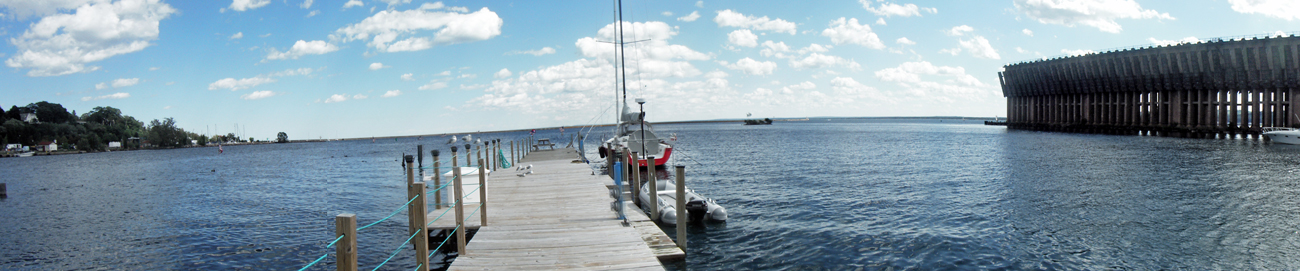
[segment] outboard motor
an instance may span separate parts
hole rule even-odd
[[[696,199],[697,200],[692,200],[686,203],[685,206],[688,216],[689,222],[699,223],[703,223],[706,216],[708,212],[708,208],[706,203],[702,200]]]

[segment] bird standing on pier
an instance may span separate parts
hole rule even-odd
[[[457,142],[457,138],[454,134],[447,142],[446,144],[451,145],[456,143]]]

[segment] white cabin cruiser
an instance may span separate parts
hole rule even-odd
[[[1267,139],[1277,143],[1300,145],[1300,129],[1281,127],[1266,127],[1262,129],[1264,135]]]
[[[660,180],[657,184],[657,210],[649,210],[648,183],[642,185],[640,189],[641,193],[638,198],[643,209],[648,212],[659,212],[660,222],[669,225],[676,225],[677,220],[676,215],[676,188],[675,181],[669,180]],[[718,204],[713,200],[699,195],[692,190],[686,188],[686,202],[685,207],[688,215],[687,222],[725,222],[727,219],[726,209]]]

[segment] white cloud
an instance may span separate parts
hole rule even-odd
[[[797,91],[807,90],[811,90],[816,88],[816,86],[813,82],[806,81],[799,84],[787,86],[782,88],[782,94],[792,94]]]
[[[364,6],[364,3],[358,0],[349,0],[343,5],[343,9],[349,9],[347,8],[355,7]]]
[[[372,70],[377,70],[390,67],[392,66],[385,66],[384,64],[377,62],[369,64],[369,69]]]
[[[886,20],[885,22],[884,18],[878,18],[878,19],[875,23],[875,24],[880,25],[887,25]]]
[[[120,93],[117,93],[106,95],[95,97],[86,96],[81,99],[83,101],[99,100],[106,99],[120,99],[129,98],[131,94],[127,93],[123,93],[119,92]]]
[[[892,101],[877,89],[863,84],[850,77],[837,77],[831,80],[831,84],[835,100],[830,103],[837,104],[844,104],[865,101],[887,102]]]
[[[696,7],[703,8],[703,1],[697,1],[695,5]]]
[[[822,35],[831,38],[832,42],[838,45],[847,43],[860,45],[874,49],[883,49],[886,47],[875,33],[871,29],[869,25],[865,25],[859,24],[856,18],[847,19],[843,17],[830,22],[830,27],[822,31]]]
[[[741,59],[732,64],[724,64],[728,69],[739,70],[747,74],[754,75],[765,75],[772,74],[777,67],[776,62],[766,61],[758,61],[748,57]]]
[[[457,77],[457,78],[464,79],[472,79],[477,77],[477,75],[475,74],[471,74],[465,73],[467,74],[462,74],[458,76]]]
[[[109,83],[100,83],[96,85],[96,89],[102,89],[107,88],[110,84],[114,88],[118,88],[136,85],[140,82],[140,78],[120,78],[114,80]]]
[[[1024,29],[1023,28],[1022,33],[1028,36],[1034,36],[1034,32],[1028,29]]]
[[[448,76],[452,73],[449,71],[445,71],[441,72],[435,75],[442,76]]]
[[[914,45],[917,43],[905,37],[902,37],[898,39],[897,38],[896,43],[904,45]]]
[[[348,100],[347,96],[339,94],[333,94],[323,102],[325,103],[329,103],[342,102]]]
[[[780,19],[770,19],[766,16],[762,17],[747,16],[743,14],[727,9],[728,10],[719,11],[714,20],[719,26],[723,26],[743,28],[747,28],[756,30],[773,31],[779,33],[786,32],[792,35],[796,34],[796,24],[791,22]]]
[[[921,16],[920,10],[924,10],[933,14],[937,12],[937,9],[933,8],[920,8],[914,4],[907,4],[901,5],[888,2],[881,3],[879,7],[872,7],[870,0],[859,0],[864,9],[877,15],[889,17],[896,16],[904,17],[917,16]]]
[[[265,33],[267,34],[260,35],[258,36],[264,38],[268,37],[272,35],[272,33]]]
[[[494,78],[499,78],[497,79],[509,77],[514,74],[508,70],[509,69],[504,68],[494,74]]]
[[[961,25],[952,28],[949,30],[943,32],[946,34],[952,36],[962,36],[966,33],[974,31],[973,27],[971,27],[967,25]]]
[[[241,99],[246,100],[254,100],[266,98],[274,96],[279,94],[272,91],[254,91],[254,92],[240,96]]]
[[[1292,0],[1228,0],[1233,10],[1240,13],[1247,14],[1257,14],[1282,19],[1289,21],[1300,19],[1300,2]]]
[[[636,29],[637,37],[628,37],[638,40],[648,40],[637,45],[624,48],[627,58],[637,60],[628,65],[628,74],[637,73],[644,77],[656,78],[661,77],[689,77],[699,75],[700,71],[688,62],[679,60],[709,60],[711,56],[699,52],[682,45],[669,44],[668,42],[676,33],[672,27],[663,22],[624,22],[624,28],[629,29]],[[614,24],[611,23],[597,31],[596,37],[585,37],[578,40],[575,44],[584,57],[614,61],[614,47],[600,41],[614,40],[615,35]]]
[[[430,84],[423,85],[418,88],[420,90],[433,90],[445,88],[447,87],[447,83],[445,81],[435,80],[428,83]]]
[[[661,15],[666,16],[671,16],[674,14],[670,11],[665,11],[661,13]]]
[[[273,77],[278,77],[304,75],[308,75],[314,71],[312,68],[301,68],[297,69],[292,69],[266,74],[261,74],[254,77],[238,79],[232,78],[227,78],[221,79],[209,84],[208,90],[227,89],[234,91],[254,87],[258,85],[276,82],[277,80]]]
[[[678,17],[677,20],[679,21],[688,22],[692,22],[696,20],[702,16],[700,15],[699,15],[698,11],[694,11],[690,14],[682,17]]]
[[[386,91],[381,97],[385,98],[394,97],[401,95],[403,93],[399,90],[389,90],[391,91]]]
[[[971,39],[967,40],[960,40],[959,43],[962,48],[969,52],[974,56],[978,58],[993,59],[1000,59],[1000,55],[996,51],[989,43],[988,40],[981,36],[975,36]]]
[[[256,9],[265,6],[270,3],[270,0],[233,0],[231,4],[226,8],[219,9],[221,12],[225,12],[228,9],[237,11],[242,12],[247,10]]]
[[[1033,0],[1014,0],[1014,6],[1031,18],[1045,24],[1056,24],[1072,27],[1076,25],[1082,25],[1094,27],[1104,32],[1119,33],[1123,27],[1114,20],[1118,19],[1139,19],[1176,20],[1167,13],[1161,13],[1157,11],[1143,8],[1133,0],[1061,0],[1055,1]],[[1236,6],[1234,2],[1234,11]]]
[[[544,48],[534,50],[518,51],[519,50],[511,51],[504,54],[506,55],[529,54],[536,56],[539,56],[556,53],[556,49],[549,47],[542,47]]]
[[[310,8],[314,2],[314,0],[306,0],[301,4],[299,5],[301,8],[306,9]]]
[[[307,15],[303,16],[309,18],[317,15],[321,12],[318,10],[312,10]]]
[[[819,54],[821,53],[812,53],[802,59],[790,58],[790,66],[797,69],[830,67],[835,66],[845,66],[851,68],[857,68],[861,66],[854,61],[848,60],[838,56]]]
[[[400,78],[405,81],[412,81],[413,79],[413,74],[411,73],[408,73],[401,75]]]
[[[895,83],[904,88],[906,94],[923,98],[930,97],[952,102],[951,98],[961,98],[965,100],[977,100],[992,93],[987,85],[981,82],[973,76],[966,74],[964,67],[937,66],[925,61],[905,62],[896,67],[883,69],[875,72],[875,76],[882,81]]]
[[[746,29],[739,29],[741,30],[736,30],[728,34],[728,41],[732,44],[740,46],[749,47],[755,47],[758,45],[757,40],[757,35],[753,34],[750,30]]]
[[[768,40],[762,43],[763,48],[760,52],[761,55],[766,56],[775,56],[781,53],[788,52],[790,51],[790,47],[783,42],[775,42]]]
[[[1193,36],[1189,37],[1186,37],[1182,39],[1176,40],[1160,40],[1153,38],[1148,39],[1152,44],[1156,44],[1158,46],[1166,46],[1173,45],[1186,44],[1199,42],[1202,41]]]
[[[1064,54],[1071,56],[1078,56],[1096,53],[1095,51],[1086,49],[1072,50],[1067,49],[1063,49],[1060,51]]]
[[[357,94],[353,96],[352,99],[357,100],[365,99],[369,97],[363,94]]]
[[[336,51],[340,48],[322,40],[310,41],[298,40],[287,52],[281,52],[273,48],[270,51],[263,61],[272,60],[297,59],[302,56],[307,55],[317,55],[324,54]]]
[[[387,3],[390,8],[397,5],[411,3],[411,0],[379,0],[379,1]],[[442,2],[437,2],[440,3]]]
[[[109,87],[107,83],[98,83],[95,85],[95,89],[100,90],[105,89]]]
[[[242,32],[237,32],[237,33],[230,36],[229,39],[233,40],[235,39],[239,39],[243,38],[243,36]]]
[[[65,7],[57,2],[21,3],[5,4],[11,11],[22,17],[75,8],[72,14],[56,14],[45,17],[30,25],[22,35],[8,39],[18,52],[4,62],[10,68],[29,69],[27,76],[55,76],[96,70],[100,67],[85,65],[119,55],[140,51],[151,45],[150,41],[157,39],[159,34],[159,21],[178,11],[159,0],[136,0],[112,2],[102,1]]]
[[[348,42],[367,39],[367,45],[383,52],[417,51],[428,49],[434,46],[486,40],[501,34],[502,19],[495,13],[485,7],[473,13],[433,11],[426,9],[416,9],[403,11],[387,10],[381,11],[357,23],[338,29],[330,38]],[[436,31],[431,38],[415,35],[423,31]]]

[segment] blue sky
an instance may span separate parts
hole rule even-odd
[[[293,139],[369,137],[603,124],[612,122],[615,99],[614,61],[613,40],[613,1],[475,1],[359,0],[337,1],[269,0],[197,1],[127,0],[0,0],[0,56],[7,69],[0,73],[0,107],[50,100],[82,114],[96,106],[112,106],[145,121],[173,116],[182,128],[201,133],[226,134],[239,125],[248,137],[271,138],[284,131]],[[628,97],[646,97],[647,118],[656,121],[759,117],[856,116],[1005,116],[997,72],[1008,63],[1121,47],[1203,40],[1215,37],[1270,34],[1300,30],[1300,3],[1285,0],[1169,1],[1101,0],[903,1],[729,1],[660,1],[628,0],[623,3],[627,41],[646,40],[627,47]]]

